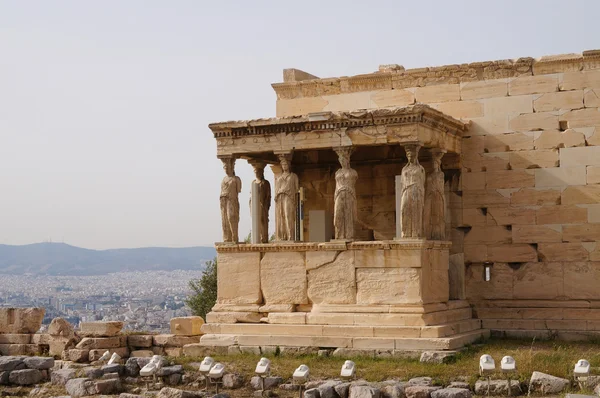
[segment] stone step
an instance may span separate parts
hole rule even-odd
[[[204,324],[201,331],[206,334],[275,335],[290,335],[348,337],[364,337],[427,338],[445,337],[480,329],[482,321],[475,319],[471,319],[442,325],[430,326],[374,326],[334,325],[293,325],[271,324]]]
[[[310,347],[366,349],[389,350],[449,350],[458,348],[482,338],[488,338],[489,331],[480,329],[445,338],[400,338],[368,337],[347,337],[313,336],[269,335],[227,335],[207,334],[201,337],[200,346],[228,346],[232,345],[247,346],[259,346]]]
[[[5,356],[21,356],[19,355],[30,356],[35,355],[40,353],[39,345],[35,344],[0,344],[0,355]]]
[[[600,331],[588,331],[566,330],[537,330],[517,329],[497,330],[492,329],[490,332],[492,336],[505,338],[526,339],[538,339],[542,340],[555,339],[566,341],[598,341],[600,338]]]
[[[480,319],[513,319],[536,320],[583,320],[600,321],[600,308],[580,308],[574,307],[556,308],[534,307],[530,306],[528,307],[515,308],[507,307],[474,307],[474,315]]]
[[[533,330],[556,331],[570,331],[574,330],[585,331],[600,331],[600,320],[571,320],[549,319],[482,319],[482,327],[487,329],[496,330]]]

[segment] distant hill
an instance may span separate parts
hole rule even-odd
[[[31,274],[54,275],[101,275],[115,272],[159,270],[202,270],[205,262],[215,257],[216,250],[212,247],[167,248],[154,247],[130,249],[92,250],[77,247],[62,243],[37,243],[23,246],[0,245],[0,274]]]

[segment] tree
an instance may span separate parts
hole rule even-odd
[[[189,281],[189,287],[194,293],[186,299],[185,302],[190,308],[193,314],[201,317],[206,320],[206,315],[212,308],[215,304],[217,299],[217,259],[215,258],[212,260],[206,262],[206,267],[200,279],[194,279]]]

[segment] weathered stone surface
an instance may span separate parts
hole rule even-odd
[[[64,385],[70,380],[76,377],[76,373],[75,369],[69,369],[71,368],[67,369],[60,369],[52,371],[51,376],[51,383],[57,385]]]
[[[111,379],[101,380],[96,381],[94,386],[97,394],[104,395],[108,395],[117,394],[122,391],[122,386],[120,380],[112,378]]]
[[[317,388],[319,392],[320,398],[338,398],[338,395],[334,387],[342,383],[341,381],[334,380],[330,380],[318,386]]]
[[[272,389],[277,387],[284,382],[283,378],[279,377],[272,376],[264,377],[264,389]],[[259,390],[263,389],[261,377],[255,376],[251,378],[250,384],[255,390]]]
[[[183,366],[181,365],[174,365],[172,366],[168,366],[162,367],[158,370],[157,375],[160,376],[169,376],[176,373],[183,373]]]
[[[452,381],[448,387],[449,388],[468,389],[470,388],[469,383],[460,381],[454,381],[453,383]]]
[[[41,370],[46,369],[50,369],[54,367],[55,362],[54,358],[46,357],[28,357],[23,360],[28,369],[37,369]]]
[[[349,390],[352,383],[346,382],[345,382],[334,386],[335,393],[336,392],[337,393],[339,397],[346,398],[347,398],[349,394]]]
[[[45,308],[0,308],[0,334],[34,334],[40,329],[45,312]]]
[[[405,388],[405,392],[406,398],[430,398],[432,393],[437,390],[441,389],[441,387],[437,387],[425,385],[406,385]]]
[[[133,357],[131,357],[126,361],[125,368],[125,374],[128,376],[132,377],[136,377],[139,375],[140,367],[138,363],[137,358]]]
[[[61,357],[63,352],[64,351],[70,348],[75,348],[76,342],[74,338],[59,336],[49,336],[49,355],[57,357]]]
[[[356,271],[357,287],[357,304],[396,304],[417,302],[421,301],[420,270],[416,268],[358,268]]]
[[[311,301],[316,304],[351,304],[356,303],[356,284],[354,262],[354,251],[344,251],[339,253],[331,262],[322,264],[308,271],[308,296]],[[336,283],[331,283],[332,280],[336,280]]]
[[[431,398],[471,398],[471,392],[469,389],[461,388],[445,388],[431,392]]]
[[[304,253],[298,252],[266,252],[260,263],[260,269],[261,287],[267,304],[305,304],[308,302],[307,291],[307,283]]]
[[[22,359],[18,357],[6,356],[2,357],[0,357],[0,371],[11,371],[17,368],[17,367],[21,362],[22,364]]]
[[[161,347],[182,347],[189,344],[194,344],[199,342],[199,337],[195,336],[181,336],[170,334],[164,334],[162,335],[157,335],[153,336],[153,345]]]
[[[0,355],[11,356],[23,356],[36,355],[40,353],[38,345],[32,344],[0,344]]]
[[[433,379],[430,377],[417,377],[409,380],[408,383],[410,385],[433,386]]]
[[[73,338],[75,334],[74,331],[73,325],[64,319],[59,317],[53,319],[50,324],[48,328],[48,334],[51,336],[58,336],[70,338]]]
[[[103,377],[104,376],[104,372],[101,368],[90,366],[82,369],[83,373],[87,378],[92,379],[98,379]]]
[[[135,351],[131,351],[130,356],[133,357],[152,357],[154,354],[152,350],[133,350]]]
[[[115,336],[113,337],[86,337],[81,340],[76,346],[77,349],[103,349],[125,347],[127,343],[127,336]]]
[[[508,395],[508,380],[490,380],[489,387],[490,395],[495,396],[504,396]],[[474,391],[476,395],[480,395],[482,396],[487,395],[488,391],[488,381],[480,380],[476,382]],[[510,395],[519,395],[521,392],[519,381],[515,380],[510,380]]]
[[[42,374],[39,370],[35,369],[24,369],[20,370],[14,370],[10,372],[9,379],[9,383],[19,385],[32,385],[38,383],[42,380]]]
[[[425,363],[438,363],[436,364],[448,363],[455,359],[457,352],[455,351],[426,351],[422,353],[420,358],[420,362]]]
[[[0,344],[30,344],[31,342],[31,335],[29,334],[0,334]]]
[[[31,335],[31,342],[32,344],[41,345],[49,345],[50,335],[46,333],[38,333]]]
[[[374,387],[366,385],[351,385],[349,391],[349,398],[380,398],[380,390]]]
[[[381,398],[405,398],[405,391],[406,383],[400,382],[393,382],[388,383],[386,382],[381,388]]]
[[[68,394],[73,398],[79,398],[91,395],[95,395],[97,390],[94,382],[86,378],[76,378],[74,379],[68,380],[65,386]]]
[[[540,372],[534,371],[531,377],[530,382],[530,390],[544,394],[557,394],[563,392],[567,388],[569,384],[569,380],[557,377]]]
[[[198,316],[191,316],[189,317],[184,317],[172,318],[170,321],[170,326],[171,334],[186,336],[194,336],[201,335],[201,327],[204,323],[203,318]]]
[[[153,336],[151,335],[128,335],[127,338],[127,343],[130,347],[141,348],[147,348],[152,347]]]
[[[549,130],[535,133],[535,138],[534,143],[535,149],[545,149],[564,148],[585,146],[585,135],[572,129],[569,129],[564,131],[556,130]]]
[[[163,387],[160,391],[156,396],[156,398],[198,398],[202,396],[201,393],[197,393],[192,391],[186,391],[177,389],[170,387]]]
[[[89,360],[89,350],[87,349],[69,349],[64,351],[63,352],[63,360],[71,361],[81,363],[90,361]]]
[[[312,389],[307,389],[304,393],[304,398],[320,398],[319,392],[318,389],[314,388],[310,388]]]
[[[228,373],[223,376],[223,386],[224,388],[233,389],[238,389],[244,386],[244,376],[240,374],[236,373]]]
[[[260,272],[260,253],[251,253],[219,253],[218,258],[218,303],[239,304],[257,304],[262,302]]]
[[[80,336],[93,337],[110,337],[117,336],[120,332],[123,327],[124,323],[119,321],[111,321],[107,322],[82,322],[80,331],[78,332]]]

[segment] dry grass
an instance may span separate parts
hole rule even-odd
[[[387,359],[353,358],[357,365],[357,377],[375,382],[392,379],[407,380],[413,377],[424,376],[432,377],[440,385],[446,385],[453,380],[466,380],[472,385],[478,378],[478,367],[479,357],[484,354],[489,354],[496,360],[497,368],[503,355],[512,355],[517,363],[518,373],[512,378],[522,381],[528,381],[533,371],[539,371],[560,377],[570,378],[575,363],[582,358],[587,359],[593,367],[600,367],[600,344],[592,342],[572,343],[553,341],[490,340],[483,344],[470,346],[456,358],[454,362],[447,364],[425,364],[413,359]],[[311,368],[311,378],[316,379],[337,377],[345,358],[306,356],[299,357],[277,356],[270,356],[273,375],[277,375],[289,379],[296,367],[303,363]],[[225,363],[228,371],[241,373],[247,376],[253,374],[259,356],[247,354],[232,356],[214,356],[215,360]],[[184,364],[201,361],[203,358],[176,358],[176,362]],[[506,378],[500,373],[497,378]]]

